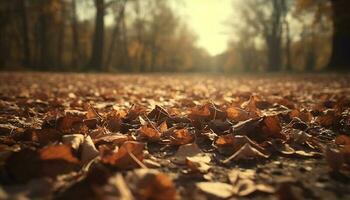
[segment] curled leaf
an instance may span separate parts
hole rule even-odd
[[[251,144],[247,143],[246,143],[237,151],[231,156],[223,161],[225,164],[233,161],[237,161],[242,160],[249,159],[268,158],[269,156],[270,155],[257,149],[251,146]]]
[[[141,165],[137,162],[143,160],[143,150],[146,144],[132,141],[125,141],[116,153],[113,152],[109,153],[105,153],[105,155],[102,155],[102,161],[103,163],[111,165],[118,168],[127,169],[138,167]]]
[[[143,125],[139,130],[140,135],[145,138],[146,138],[151,141],[156,141],[160,140],[161,134],[161,132],[160,132],[152,127],[153,126],[147,125]]]
[[[194,136],[189,130],[184,128],[184,129],[175,130],[175,131],[170,134],[170,143],[173,145],[182,145],[187,144],[193,142],[194,138]]]
[[[99,155],[99,151],[96,148],[90,136],[86,136],[84,139],[84,142],[82,144],[81,151],[81,158],[82,164],[86,164],[93,159]]]

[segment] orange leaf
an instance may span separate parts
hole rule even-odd
[[[153,127],[149,127],[149,125],[143,125],[145,126],[141,126],[141,129],[140,127],[139,132],[141,136],[146,138],[152,141],[158,141],[160,139],[161,135],[161,134],[157,129],[156,131]]]
[[[108,155],[102,155],[102,162],[117,167],[117,168],[126,169],[138,167],[139,165],[135,159],[135,158],[139,161],[143,161],[143,150],[146,144],[133,141],[127,141],[123,143],[123,144],[116,153],[106,154]]]

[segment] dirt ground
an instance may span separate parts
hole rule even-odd
[[[159,74],[137,75],[31,73],[0,73],[0,199],[161,199],[350,199],[350,74],[303,74],[241,75]]]

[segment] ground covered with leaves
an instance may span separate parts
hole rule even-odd
[[[350,75],[273,75],[245,76],[193,75],[121,75],[89,74],[14,73],[0,73],[0,199],[153,199],[157,200],[192,199],[350,199]]]

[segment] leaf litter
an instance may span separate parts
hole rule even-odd
[[[276,198],[281,199],[348,199],[350,195],[348,183],[350,179],[350,99],[349,76],[342,75],[287,76],[283,78],[258,76],[229,77],[202,75],[141,75],[47,74],[36,73],[2,73],[0,91],[0,199],[24,198],[65,199],[79,198],[90,199],[225,199],[229,198],[266,199]]]

